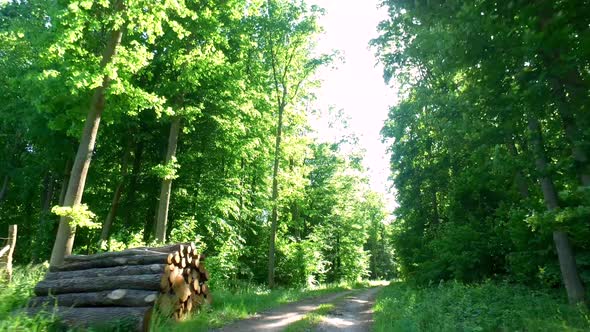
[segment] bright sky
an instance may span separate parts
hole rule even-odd
[[[342,130],[328,128],[327,110],[331,108],[343,111],[345,117],[349,118],[349,130],[354,132],[359,138],[359,145],[366,150],[365,165],[369,170],[373,190],[387,194],[391,184],[388,180],[389,172],[389,156],[386,151],[386,145],[381,142],[380,131],[387,116],[389,107],[396,103],[395,91],[384,83],[382,76],[383,71],[381,66],[377,65],[373,50],[369,49],[369,41],[378,36],[377,25],[386,15],[385,11],[377,8],[378,0],[309,0],[309,4],[315,4],[326,9],[327,13],[320,22],[325,31],[319,42],[319,52],[328,53],[332,50],[339,50],[345,58],[344,63],[336,63],[337,69],[327,68],[319,74],[323,81],[321,90],[317,93],[318,101],[316,107],[322,111],[322,116],[313,122],[321,137],[328,140],[344,135]],[[388,199],[393,206],[393,198],[390,193]]]

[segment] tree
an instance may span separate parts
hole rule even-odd
[[[267,0],[265,9],[266,15],[266,20],[263,24],[262,41],[265,49],[265,56],[271,71],[269,84],[272,88],[272,94],[274,98],[273,107],[276,112],[276,126],[271,199],[272,205],[268,263],[268,283],[270,288],[274,287],[275,253],[275,245],[278,222],[278,209],[279,189],[278,178],[281,155],[281,145],[286,107],[294,106],[298,103],[301,91],[306,83],[317,68],[326,62],[328,58],[316,59],[311,57],[313,36],[319,31],[316,21],[318,13],[318,8],[308,9],[304,2],[289,3]]]

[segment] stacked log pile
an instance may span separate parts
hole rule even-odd
[[[212,299],[206,283],[209,279],[209,274],[204,265],[205,257],[197,253],[193,243],[172,245],[156,248],[138,248],[92,255],[75,255],[66,257],[63,266],[51,267],[44,280],[36,285],[34,292],[38,296],[32,299],[30,313],[35,313],[43,310],[52,311],[57,304],[56,313],[64,323],[73,326],[84,327],[122,319],[133,326],[134,330],[147,330],[154,306],[164,316],[182,320],[206,303],[210,304]]]

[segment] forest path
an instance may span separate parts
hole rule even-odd
[[[259,314],[249,319],[238,321],[217,330],[219,332],[258,332],[262,331],[269,332],[281,331],[291,324],[305,317],[305,315],[317,309],[323,304],[334,304],[335,308],[328,313],[320,325],[313,329],[317,331],[328,332],[338,331],[357,332],[369,331],[372,323],[372,309],[375,297],[382,287],[374,287],[369,289],[345,291],[288,304]]]

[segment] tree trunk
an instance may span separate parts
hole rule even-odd
[[[61,186],[59,200],[58,205],[63,206],[68,186],[68,183],[70,176],[72,164],[72,160],[68,159],[65,166],[64,175]]]
[[[121,165],[121,172],[120,179],[118,183],[114,192],[111,207],[107,216],[103,223],[100,240],[100,247],[102,248],[106,247],[108,239],[109,239],[112,225],[117,213],[122,193],[127,175],[128,163],[129,158],[130,148],[129,144],[127,144],[123,154]]]
[[[277,131],[275,145],[275,151],[272,180],[272,203],[271,228],[269,246],[268,277],[268,283],[270,288],[273,288],[275,284],[274,278],[275,272],[275,251],[276,235],[278,219],[278,175],[280,159],[283,118],[285,106],[282,102],[279,107],[279,110],[277,126]]]
[[[157,264],[141,265],[128,265],[105,268],[96,268],[81,270],[68,271],[52,272],[48,272],[45,277],[46,280],[81,278],[106,277],[124,275],[142,275],[159,273],[163,273],[165,264]]]
[[[73,207],[80,204],[81,202],[88,170],[94,150],[96,139],[101,118],[105,105],[105,91],[109,85],[110,81],[110,77],[105,74],[101,86],[95,89],[88,114],[85,123],[80,142],[68,183],[68,188],[64,200],[63,206]],[[71,227],[69,218],[65,217],[61,217],[55,242],[53,248],[50,263],[52,265],[61,265],[65,256],[71,254],[74,242],[75,234],[75,227]],[[111,62],[116,54],[117,48],[121,41],[123,31],[121,29],[111,32],[110,36],[103,54],[100,67],[104,68]],[[122,10],[122,3],[119,3],[118,10]]]
[[[560,79],[552,78],[550,81],[556,95],[557,107],[558,114],[559,114],[562,121],[565,136],[571,147],[571,154],[574,161],[576,174],[580,182],[584,186],[590,186],[590,172],[588,168],[589,160],[587,153],[580,145],[580,140],[581,136],[575,121],[575,117],[570,108],[570,104],[567,99],[565,91]]]
[[[32,261],[37,262],[39,259],[39,254],[44,251],[45,245],[45,241],[47,232],[52,232],[52,227],[49,227],[50,213],[51,205],[54,199],[55,189],[55,178],[50,170],[45,176],[43,180],[43,188],[41,200],[41,211],[39,219],[39,223],[37,229],[35,242],[36,244],[32,251]]]
[[[136,206],[136,196],[137,187],[139,176],[141,169],[141,165],[144,147],[143,140],[136,143],[134,152],[134,156],[132,169],[130,179],[128,190],[127,189],[128,194],[126,202],[127,206],[126,210],[125,221],[126,225],[131,225],[132,215],[133,208]]]
[[[159,292],[155,291],[128,289],[117,289],[98,292],[78,293],[69,293],[57,295],[43,296],[33,298],[30,302],[30,306],[37,306],[44,305],[53,306],[57,302],[60,306],[71,307],[101,307],[110,306],[133,307],[143,307],[153,305],[158,296]]]
[[[2,187],[0,189],[0,205],[4,199],[8,189],[9,179],[10,179],[9,175],[5,175],[2,183]]]
[[[570,243],[567,234],[560,230],[554,230],[553,237],[558,255],[562,279],[566,288],[569,302],[573,304],[585,301],[585,293],[583,285],[578,273],[574,254]],[[546,206],[549,211],[555,210],[559,208],[558,197],[552,179],[549,174],[547,158],[545,152],[541,128],[538,120],[530,117],[528,126],[532,136],[531,141],[536,157],[536,165]]]
[[[160,284],[162,277],[161,273],[155,274],[129,276],[125,275],[103,277],[44,280],[40,281],[34,289],[35,294],[39,296],[46,296],[50,294],[81,293],[84,292],[91,292],[120,289],[127,289],[150,290],[156,291],[160,290]]]
[[[171,193],[172,179],[163,179],[162,181],[156,226],[156,240],[163,244],[166,240],[166,236],[169,206]],[[180,124],[181,120],[179,116],[175,116],[172,120],[168,142],[168,148],[166,158],[166,164],[169,164],[174,157],[175,157],[180,129]]]
[[[51,266],[49,270],[53,272],[64,271],[70,271],[97,268],[102,268],[129,265],[137,265],[158,264],[166,261],[167,254],[163,253],[159,254],[146,254],[121,257],[110,257],[94,260],[75,262],[65,264],[58,266]]]
[[[522,171],[516,170],[514,177],[514,182],[520,194],[523,199],[529,199],[529,189]],[[507,146],[512,157],[516,159],[518,156],[518,151],[514,142],[511,137],[508,140]]]
[[[94,307],[72,308],[59,306],[61,307],[50,308],[38,307],[25,309],[29,315],[36,315],[42,312],[46,312],[50,315],[55,309],[55,316],[61,321],[71,326],[79,328],[85,328],[95,326],[102,327],[102,330],[147,331],[152,309],[152,307],[108,307],[98,308]]]
[[[12,282],[13,268],[13,257],[15,246],[16,246],[18,225],[10,225],[8,229],[8,239],[7,244],[9,248],[6,254],[5,270],[6,272],[8,282]]]

